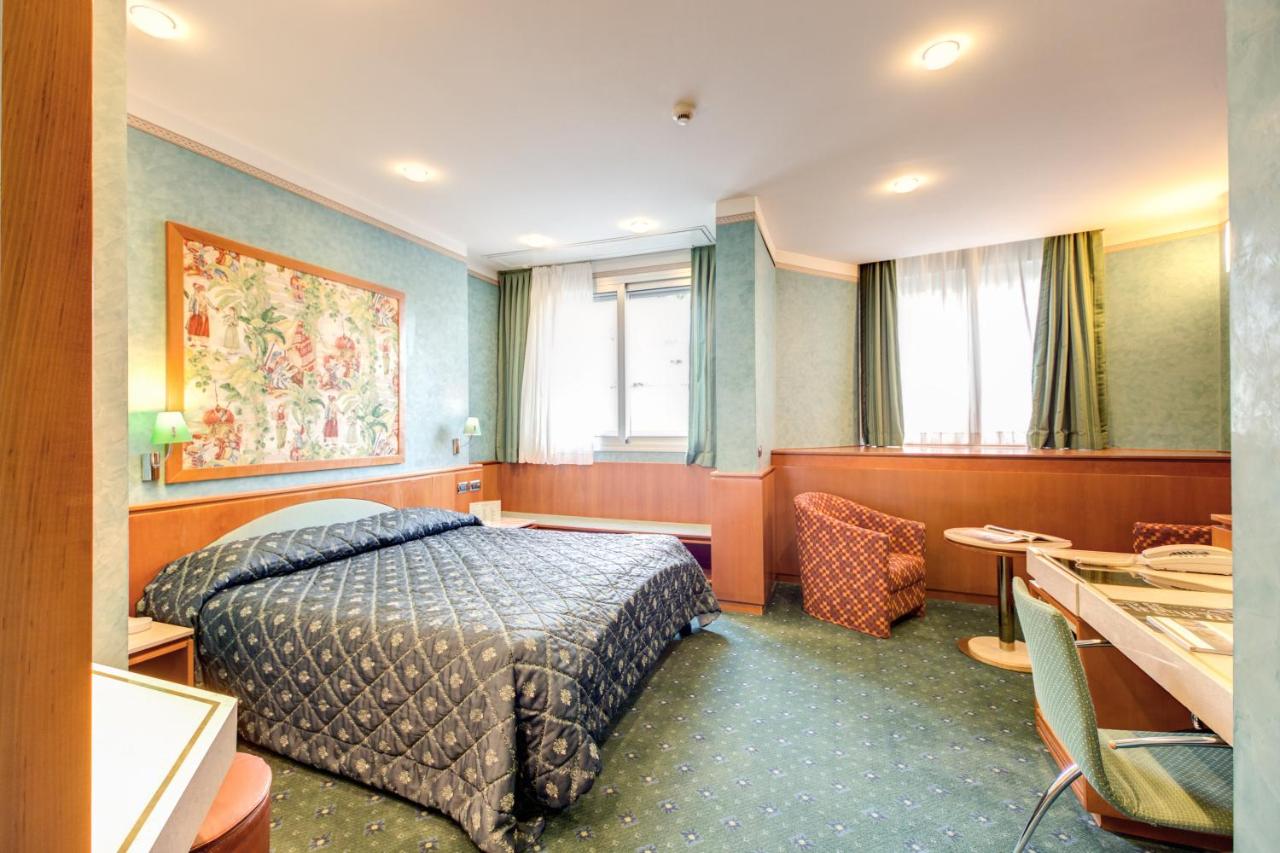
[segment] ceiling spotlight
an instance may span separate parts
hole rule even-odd
[[[686,101],[680,101],[675,104],[673,108],[672,118],[678,125],[683,126],[688,125],[694,116],[695,106],[692,102]]]
[[[396,171],[402,176],[408,180],[414,182],[419,183],[428,181],[432,176],[430,170],[420,164],[410,163],[404,163],[396,166]]]
[[[131,22],[137,29],[150,36],[161,39],[171,39],[177,37],[180,33],[180,29],[177,19],[155,7],[142,4],[133,4],[128,9],[128,15]]]
[[[892,192],[900,194],[910,193],[918,188],[922,183],[922,177],[911,175],[896,178],[889,183],[889,188]]]
[[[620,224],[622,228],[636,234],[644,234],[653,230],[658,224],[652,220],[642,217],[636,217],[622,222]]]
[[[518,238],[519,242],[531,248],[544,248],[552,244],[552,239],[544,235],[534,233],[523,235]]]
[[[949,66],[957,60],[961,52],[962,45],[957,39],[948,39],[933,43],[926,48],[921,55],[921,61],[926,69],[933,70],[938,70]]]

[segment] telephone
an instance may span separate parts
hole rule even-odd
[[[1223,575],[1230,575],[1232,571],[1232,551],[1215,546],[1188,544],[1175,544],[1146,549],[1141,554],[1141,562],[1155,570],[1205,573]]]

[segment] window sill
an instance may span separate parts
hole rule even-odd
[[[628,441],[624,441],[611,437],[595,439],[594,449],[596,453],[675,453],[684,454],[687,450],[687,439],[683,437],[636,437]]]

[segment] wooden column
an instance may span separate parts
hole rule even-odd
[[[0,811],[0,850],[87,851],[90,837],[90,672],[92,619],[91,298],[91,69],[92,9],[90,0],[44,3],[8,1],[3,3],[2,111],[0,115],[0,778],[6,801]]]
[[[711,472],[712,547],[712,584],[714,592],[725,610],[762,614],[772,592],[773,584],[774,469],[770,467],[760,472],[741,473]]]

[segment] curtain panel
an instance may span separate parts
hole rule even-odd
[[[685,464],[694,464],[710,468],[715,466],[715,323],[714,300],[716,265],[715,245],[692,248],[691,283],[690,349],[689,363],[688,446]]]
[[[531,269],[499,272],[498,344],[497,353],[497,408],[495,432],[495,458],[501,462],[518,462],[520,403],[528,323],[531,280]]]
[[[1028,431],[1028,445],[1034,448],[1104,449],[1108,442],[1105,367],[1103,348],[1104,266],[1100,231],[1090,231],[1045,238],[1034,349],[1031,420]]]
[[[860,443],[872,446],[900,446],[903,442],[903,413],[898,336],[896,268],[894,260],[859,264],[858,279],[858,383],[860,387],[858,421],[860,425]]]
[[[592,397],[582,390],[582,367],[591,357],[592,349],[589,337],[582,332],[591,325],[594,285],[591,264],[582,263],[562,266],[537,267],[532,270],[520,408],[518,460],[523,463],[589,465],[593,463],[594,426],[591,409]]]
[[[1043,256],[1043,240],[1032,240],[898,259],[896,267],[904,440],[910,444],[1024,445],[1031,402],[1032,351]]]

